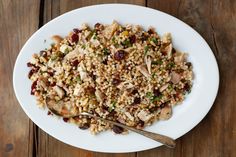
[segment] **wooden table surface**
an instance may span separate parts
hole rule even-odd
[[[236,0],[145,0],[46,0],[0,0],[0,94],[0,157],[30,157],[34,156],[43,157],[109,157],[115,156],[120,157],[195,157],[199,156],[204,157],[236,157]],[[91,152],[70,146],[63,143],[50,136],[40,129],[28,118],[19,105],[14,94],[12,84],[12,73],[15,60],[21,48],[28,38],[38,29],[47,22],[56,17],[68,11],[85,6],[102,3],[113,3],[111,2],[128,3],[135,4],[153,8],[163,11],[176,17],[182,20],[191,26],[203,36],[212,49],[217,59],[220,71],[220,86],[217,98],[212,108],[207,116],[195,128],[185,135],[177,140],[177,147],[174,149],[170,149],[163,146],[155,149],[135,153],[119,154],[111,154]]]

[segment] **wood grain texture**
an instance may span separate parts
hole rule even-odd
[[[1,0],[0,3],[0,55],[1,53],[0,62],[0,126],[0,157],[17,157],[15,156],[23,157],[32,156],[33,152],[33,138],[30,133],[33,128],[32,122],[28,118],[21,108],[16,99],[13,91],[12,82],[12,75],[14,63],[17,56],[21,48],[27,39],[38,29],[39,5],[39,1],[37,0],[29,1],[25,0],[17,1]]]
[[[7,0],[0,0],[0,78],[0,157],[68,157],[142,157],[232,157],[236,157],[236,106],[236,80],[236,41],[236,0],[164,0],[117,0],[42,0],[15,0],[11,1]],[[208,43],[212,49],[217,59],[220,70],[220,86],[218,95],[214,105],[209,113],[200,124],[184,136],[177,140],[177,147],[174,149],[163,147],[136,153],[116,154],[97,153],[76,148],[65,144],[48,135],[31,122],[21,108],[15,98],[12,86],[12,76],[13,66],[17,55],[20,49],[28,38],[41,26],[52,19],[68,11],[85,6],[104,3],[115,3],[127,3],[143,5],[166,12],[184,21],[200,33]]]
[[[217,98],[211,110],[204,120],[191,131],[179,139],[177,141],[177,148],[173,149],[173,150],[162,147],[151,150],[138,153],[139,157],[145,156],[152,157],[161,157],[165,156],[176,157],[182,156],[183,157],[193,157],[197,156],[208,157],[232,157],[236,156],[236,113],[235,115],[236,109],[235,105],[236,99],[235,95],[236,89],[236,82],[235,84],[236,70],[235,66],[236,60],[236,47],[235,43],[236,39],[236,1],[213,1],[207,0],[195,1],[197,0],[180,1],[168,0],[163,3],[162,1],[148,0],[148,6],[168,13],[182,20],[191,26],[203,36],[212,49],[217,59],[220,71],[220,86]]]

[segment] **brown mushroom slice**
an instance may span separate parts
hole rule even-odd
[[[150,75],[151,73],[151,64],[152,60],[150,56],[146,55],[144,58],[145,64],[147,65],[147,69]]]
[[[65,96],[65,92],[62,88],[58,86],[54,86],[53,89],[61,99],[62,98]]]
[[[179,83],[181,79],[181,75],[175,72],[171,72],[170,77],[171,75],[171,82],[175,84]]]
[[[165,120],[169,119],[172,115],[172,108],[169,106],[165,106],[167,107],[162,108],[160,114],[160,120]]]
[[[138,65],[140,66],[136,66],[137,70],[141,72],[146,78],[150,78],[151,76],[148,71],[144,65]]]

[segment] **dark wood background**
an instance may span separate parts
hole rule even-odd
[[[204,157],[236,157],[236,0],[135,0],[11,0],[0,0],[0,157],[32,157],[32,156],[45,157],[123,157],[195,157],[199,156]],[[212,49],[217,59],[220,71],[220,86],[217,98],[211,110],[201,123],[188,133],[177,140],[177,147],[173,149],[162,147],[137,153],[117,154],[96,153],[76,148],[65,144],[48,135],[36,126],[26,115],[21,108],[16,99],[13,91],[12,82],[12,73],[15,60],[22,46],[31,35],[44,24],[57,16],[73,9],[95,4],[104,3],[112,3],[115,2],[136,4],[157,9],[172,15],[182,20],[191,26],[203,36]]]

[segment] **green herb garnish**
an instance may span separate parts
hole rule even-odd
[[[83,48],[81,49],[85,49],[86,47],[86,45],[84,43],[81,47]]]
[[[162,97],[162,95],[156,96],[151,92],[147,92],[146,95],[146,96],[152,103],[156,101],[159,101]]]
[[[150,39],[153,43],[158,44],[158,42],[157,38],[153,37]]]
[[[144,49],[144,54],[146,55],[149,49],[149,46],[145,46]]]
[[[131,45],[131,43],[129,39],[125,39],[122,43],[123,46],[130,47]]]
[[[104,48],[103,51],[104,55],[109,55],[110,54],[110,50],[106,48]]]
[[[116,103],[118,102],[114,101],[111,103],[113,105],[109,107],[108,110],[110,112],[115,109]]]
[[[152,61],[152,64],[155,65],[160,65],[164,63],[160,60],[156,61]]]
[[[81,81],[81,80],[80,76],[78,76],[77,75],[76,80],[79,84]]]

